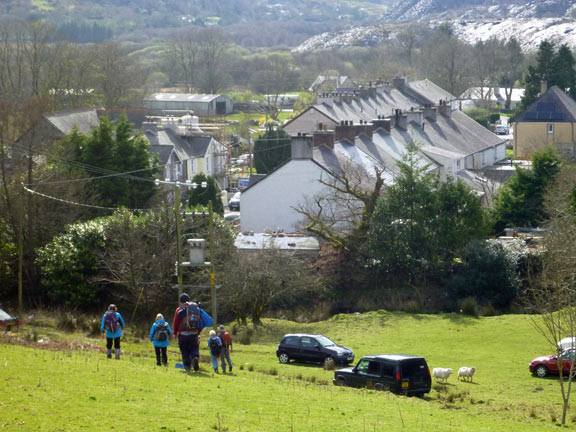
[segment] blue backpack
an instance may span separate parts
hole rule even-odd
[[[215,356],[216,356],[220,355],[222,348],[220,341],[218,337],[213,337],[210,341],[209,345],[211,353]]]
[[[201,330],[201,326],[200,322],[201,316],[200,309],[196,303],[189,303],[182,308],[179,314],[182,319],[181,321],[179,330],[180,332],[185,331],[199,332]]]

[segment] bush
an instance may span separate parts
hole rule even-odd
[[[247,327],[244,327],[237,333],[238,341],[241,344],[246,345],[250,345],[251,341],[251,337],[253,333],[253,330]]]
[[[77,330],[77,320],[72,314],[68,313],[62,313],[57,317],[56,326],[59,330],[62,330],[68,332],[73,332]]]
[[[479,313],[478,314],[478,309],[479,309],[477,300],[473,297],[468,297],[462,300],[461,300],[459,305],[460,307],[460,311],[464,314],[469,316],[478,317]]]
[[[526,251],[524,242],[520,240],[509,244],[506,248],[496,241],[474,241],[468,247],[464,259],[463,265],[455,269],[454,275],[448,284],[448,296],[458,305],[462,300],[472,297],[481,305],[491,304],[493,308],[503,310],[507,309],[516,297],[520,282],[518,271],[519,264]]]
[[[493,124],[494,123],[498,122],[500,119],[500,113],[494,112],[496,113],[491,113],[489,116],[489,122]]]

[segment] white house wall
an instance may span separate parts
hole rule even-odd
[[[326,190],[327,187],[319,182],[320,177],[326,178],[330,175],[311,160],[292,160],[241,194],[241,230],[255,232],[281,232],[290,233],[300,230],[304,217],[293,209],[306,203],[306,198],[310,198]]]

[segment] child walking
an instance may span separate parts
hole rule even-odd
[[[208,346],[210,350],[211,363],[215,373],[218,373],[218,360],[220,356],[222,345],[220,338],[216,334],[215,330],[210,330],[210,337],[208,340]]]
[[[158,313],[155,321],[152,325],[150,332],[150,339],[153,343],[155,351],[157,364],[159,366],[163,365],[167,366],[168,362],[167,357],[167,348],[170,342],[170,338],[172,331],[168,323],[164,319],[163,315]]]

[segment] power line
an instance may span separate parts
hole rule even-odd
[[[60,202],[68,204],[82,207],[87,208],[107,210],[118,210],[122,207],[108,207],[79,203],[64,199],[52,196],[30,189],[23,185],[22,185],[24,190],[29,193]],[[131,211],[152,211],[158,209],[132,209],[126,208],[126,210]]]

